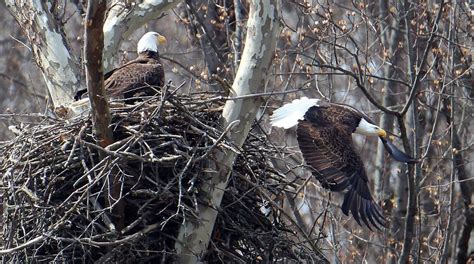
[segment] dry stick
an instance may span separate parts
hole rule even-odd
[[[26,114],[18,113],[6,113],[8,114],[2,113],[0,116],[1,119],[8,119],[16,117],[35,118],[40,118],[44,120],[57,121],[59,121],[59,119],[54,117],[55,116],[48,116],[42,113],[30,113]]]
[[[43,239],[47,237],[49,237],[53,239],[61,241],[74,242],[80,242],[96,246],[110,246],[119,245],[123,244],[127,242],[130,242],[141,237],[150,232],[158,228],[160,224],[159,223],[155,223],[147,226],[141,230],[133,234],[127,236],[121,239],[113,240],[115,241],[109,242],[95,241],[90,238],[86,238],[76,239],[57,237],[56,236],[42,235]]]
[[[83,125],[79,132],[77,136],[75,137],[73,146],[70,152],[70,154],[67,160],[65,161],[64,165],[65,169],[70,163],[74,155],[76,149],[79,143],[79,142],[83,135],[87,127],[86,125]]]
[[[225,100],[237,100],[251,98],[269,96],[285,94],[300,92],[307,90],[309,89],[307,88],[303,88],[301,89],[294,89],[285,91],[275,92],[271,92],[259,93],[243,95],[232,97],[222,96],[218,96],[211,98],[207,99],[206,102],[216,101]]]
[[[46,237],[46,235],[41,235],[26,242],[16,247],[8,249],[4,249],[0,250],[0,255],[3,255],[10,254],[16,251],[26,248],[30,246],[38,243],[44,241],[44,240]]]
[[[314,252],[318,255],[322,254],[314,243],[311,242],[315,239],[311,238],[310,234],[306,233],[306,232],[303,227],[299,226],[291,216],[281,207],[276,203],[273,200],[265,191],[261,189],[261,186],[255,183],[244,177],[242,179],[249,184],[255,188],[259,190],[262,195],[271,205],[278,209],[279,212],[286,216],[289,221],[298,228],[302,235],[305,239],[305,242],[309,242],[310,246]]]
[[[102,169],[102,170],[93,182],[91,182],[83,186],[78,188],[67,197],[64,201],[64,202],[57,206],[59,208],[66,208],[66,206],[69,202],[69,200],[73,198],[74,195],[80,193],[78,201],[80,201],[89,193],[90,189],[104,177],[103,175],[105,170],[107,169],[107,165],[105,165]],[[79,205],[77,201],[69,210],[67,210],[61,218],[53,224],[51,224],[50,230],[57,230],[67,222],[66,220],[69,218]],[[116,230],[115,226],[111,225],[109,227],[112,231]],[[112,163],[118,162],[116,158]]]
[[[178,192],[179,190],[178,198],[178,202],[176,212],[160,223],[161,227],[161,231],[169,221],[173,218],[179,214],[180,209],[182,210],[183,214],[183,224],[185,223],[186,219],[184,211],[185,207],[182,203],[183,191],[182,181],[184,175],[188,170],[193,162],[196,152],[196,148],[193,148],[193,153],[189,158],[184,168],[183,168],[178,176]],[[201,142],[202,140],[204,138],[201,138]],[[199,145],[200,141],[199,143],[196,145]]]
[[[105,212],[101,214],[101,217],[108,229],[113,232],[116,231],[116,228],[109,216],[105,213]],[[95,198],[89,201],[91,202],[93,206],[96,211],[102,211],[104,210],[101,204]],[[86,191],[89,192],[89,191],[90,190]]]
[[[230,123],[222,133],[220,137],[216,140],[215,141],[211,147],[210,146],[206,153],[196,159],[195,162],[197,162],[203,159],[207,158],[207,156],[216,148],[219,143],[223,141],[225,137],[229,132],[232,129],[238,124],[241,122],[238,120],[234,120],[234,121]]]
[[[219,75],[215,74],[213,74],[211,75],[212,79],[213,79],[219,83],[227,95],[231,94],[232,95],[236,95],[236,93],[233,89],[231,85],[226,80],[222,79]]]

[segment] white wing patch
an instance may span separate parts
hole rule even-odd
[[[287,129],[292,127],[298,124],[298,120],[302,120],[308,109],[314,106],[318,106],[319,99],[310,99],[306,97],[301,97],[300,99],[296,99],[291,102],[286,104],[274,111],[273,115],[269,118],[272,126],[281,127]]]

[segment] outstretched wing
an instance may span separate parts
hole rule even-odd
[[[357,222],[361,225],[360,218],[369,229],[373,226],[380,230],[380,226],[386,226],[386,221],[379,206],[375,203],[373,199],[367,184],[368,180],[361,158],[355,150],[353,144],[351,135],[352,131],[350,128],[343,126],[329,126],[317,127],[308,121],[304,120],[298,122],[297,133],[297,139],[304,159],[308,165],[312,167],[312,173],[321,183],[323,187],[335,191],[341,191],[346,190],[342,210],[347,216],[350,211]]]

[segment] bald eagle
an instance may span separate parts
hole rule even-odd
[[[145,95],[150,96],[156,94],[156,87],[163,87],[165,78],[162,63],[161,63],[158,49],[159,45],[166,44],[166,38],[158,33],[154,32],[148,32],[142,36],[138,42],[137,47],[138,58],[130,61],[119,67],[108,72],[104,76],[104,86],[106,93],[109,98],[121,98],[128,99],[140,95]],[[78,101],[87,90],[77,91],[75,98]],[[134,102],[127,99],[126,102]]]
[[[410,157],[395,147],[388,137],[386,131],[376,125],[367,115],[348,105],[329,103],[316,99],[310,99],[306,97],[302,97],[291,102],[274,111],[271,120],[272,126],[288,129],[296,125],[297,140],[304,159],[311,169],[314,177],[321,183],[324,188],[337,192],[346,190],[343,203],[341,209],[347,216],[350,211],[357,222],[361,226],[361,220],[371,231],[373,226],[379,229],[388,225],[380,207],[375,203],[368,186],[368,178],[361,158],[357,152],[352,141],[352,132],[368,136],[378,136],[387,150],[397,161],[409,163],[419,162]]]

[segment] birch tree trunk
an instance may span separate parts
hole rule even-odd
[[[247,35],[241,61],[233,85],[233,89],[238,96],[261,92],[264,87],[266,78],[274,51],[280,26],[278,18],[279,6],[279,1],[271,0],[252,0],[250,4],[250,11],[247,26]],[[200,194],[207,203],[198,205],[198,211],[199,223],[186,222],[180,230],[175,246],[178,256],[178,263],[195,263],[203,257],[209,244],[214,225],[221,202],[232,168],[237,153],[229,151],[220,150],[214,153],[215,161],[211,161],[210,165],[215,171],[209,175],[210,179],[207,185],[202,187]],[[254,97],[243,99],[227,101],[223,113],[222,125],[226,127],[238,120],[239,121],[229,135],[229,139],[238,146],[242,146],[255,119],[258,110],[262,102],[261,98]]]
[[[10,12],[16,19],[28,38],[30,46],[36,62],[42,73],[50,96],[54,107],[58,107],[62,105],[67,105],[73,101],[73,90],[81,87],[80,70],[78,60],[70,52],[69,46],[58,22],[47,7],[48,5],[45,1],[33,0],[13,1],[15,0],[5,0],[6,4]]]

